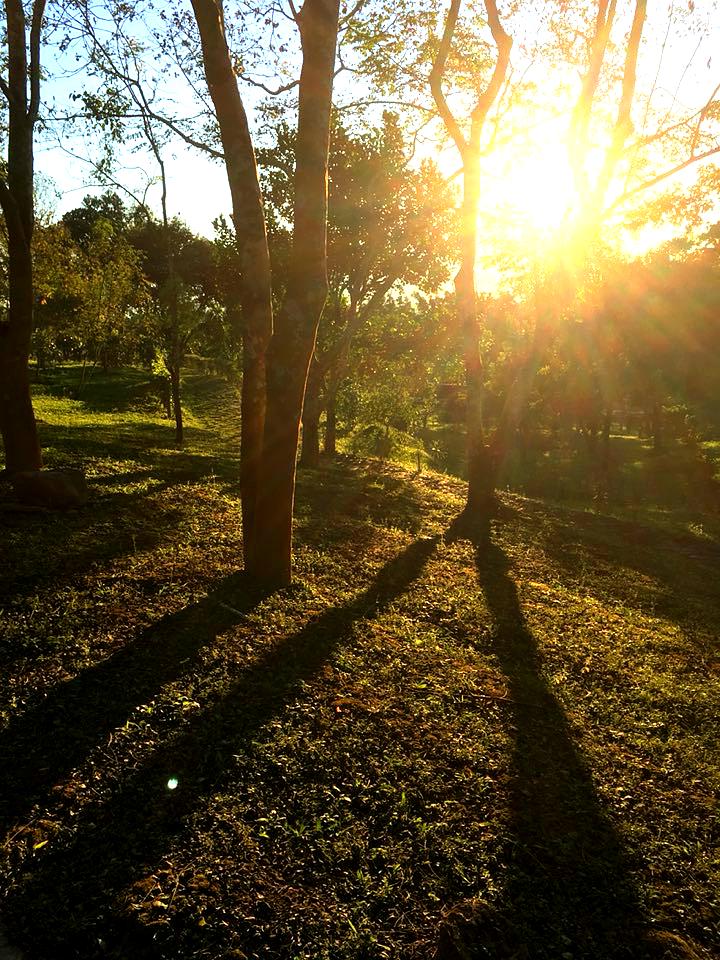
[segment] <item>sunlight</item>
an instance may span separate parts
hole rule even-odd
[[[547,236],[555,233],[563,221],[573,201],[573,180],[567,157],[565,145],[559,140],[538,145],[537,151],[531,156],[512,158],[505,164],[502,172],[504,191],[508,206],[518,221],[531,228],[535,235]]]

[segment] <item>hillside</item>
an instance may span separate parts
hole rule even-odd
[[[720,956],[719,760],[720,654],[718,648],[720,543],[717,518],[642,511],[616,517],[507,494],[502,515],[486,530],[457,526],[464,485],[448,476],[346,457],[299,475],[295,586],[264,597],[241,576],[235,394],[198,376],[188,381],[188,444],[178,452],[141,373],[130,372],[96,382],[82,401],[68,399],[62,376],[35,392],[48,465],[84,463],[94,491],[90,506],[68,515],[2,512],[0,694],[0,816],[3,831],[0,918],[27,958],[292,958],[340,960],[688,958]]]

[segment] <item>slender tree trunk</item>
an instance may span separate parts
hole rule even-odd
[[[255,572],[260,580],[275,586],[291,583],[292,527],[298,437],[308,371],[314,348],[318,323],[327,295],[326,225],[327,221],[327,173],[332,95],[340,0],[306,0],[298,17],[303,55],[299,92],[293,244],[286,295],[268,350],[266,376],[266,413],[263,443],[262,482],[257,503],[256,535],[263,548],[255,557]]]
[[[458,321],[461,332],[466,386],[467,469],[468,488],[465,511],[473,515],[486,515],[493,501],[495,481],[492,458],[486,438],[483,420],[484,366],[480,350],[480,334],[474,274],[476,257],[477,230],[476,226],[480,184],[479,152],[468,146],[465,157],[461,252],[461,265],[455,279],[455,285]]]
[[[34,223],[33,185],[34,179],[33,131],[38,109],[40,74],[39,53],[40,29],[44,13],[44,0],[36,0],[33,10],[30,37],[30,64],[26,49],[26,20],[21,0],[6,0],[8,77],[6,85],[9,106],[6,174],[0,173],[0,202],[6,222],[8,238],[8,321],[0,324],[0,429],[5,449],[5,463],[7,472],[41,469],[42,460],[30,393],[29,358],[33,318],[33,283],[32,238]],[[30,99],[28,103],[28,72],[30,79]]]
[[[173,361],[170,366],[170,386],[173,412],[175,423],[175,440],[178,445],[182,445],[184,440],[183,416],[181,398],[181,385],[180,368],[179,364]]]
[[[484,368],[480,350],[480,334],[476,300],[475,272],[480,181],[481,136],[488,113],[500,92],[507,72],[512,41],[501,25],[496,0],[484,0],[488,21],[497,50],[497,58],[492,75],[485,89],[480,92],[470,116],[469,136],[464,133],[445,96],[442,87],[446,66],[451,52],[462,0],[451,0],[442,36],[430,78],[430,86],[438,112],[462,159],[463,195],[460,235],[460,267],[455,279],[458,324],[461,332],[467,397],[466,410],[468,490],[465,513],[473,517],[486,515],[495,503],[493,459],[486,439],[483,421]]]
[[[330,381],[326,395],[326,418],[323,450],[325,455],[334,457],[336,453],[337,425],[337,400],[340,384],[339,380],[335,379]]]
[[[165,414],[167,420],[171,420],[173,417],[173,412],[171,392],[170,382],[169,379],[163,378],[160,389],[161,391],[161,400]]]
[[[238,294],[242,310],[243,368],[240,489],[242,502],[244,558],[246,569],[252,572],[255,566],[256,525],[255,516],[258,496],[265,413],[265,356],[273,325],[270,262],[262,200],[254,152],[246,113],[238,89],[237,80],[225,38],[221,0],[191,0],[201,39],[205,75],[219,124],[233,209],[233,218],[239,261],[239,277]]]
[[[319,464],[319,424],[322,407],[321,391],[322,383],[322,372],[319,364],[316,359],[311,364],[304,401],[302,421],[302,445],[300,463],[303,467],[316,468]]]
[[[241,460],[240,483],[242,510],[242,521],[245,570],[252,571],[254,564],[255,507],[257,502],[265,413],[266,382],[265,373],[265,345],[257,342],[246,332],[244,336],[243,359],[243,375],[241,399]]]
[[[537,374],[551,339],[551,329],[546,311],[536,306],[536,326],[531,346],[527,356],[520,365],[516,376],[509,387],[491,443],[493,467],[496,477],[501,473],[522,421]]]

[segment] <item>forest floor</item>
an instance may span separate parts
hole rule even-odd
[[[92,502],[79,512],[36,514],[1,510],[0,597],[0,922],[27,959],[262,958],[329,960],[580,960],[720,957],[720,761],[717,736],[720,711],[720,529],[717,517],[650,510],[620,516],[506,494],[502,515],[484,530],[457,526],[464,484],[447,476],[345,457],[298,475],[295,586],[267,596],[254,591],[241,576],[235,397],[223,385],[188,378],[188,444],[174,450],[171,425],[159,417],[140,373],[94,383],[81,402],[64,396],[58,379],[35,392],[48,466],[84,464],[92,486]]]

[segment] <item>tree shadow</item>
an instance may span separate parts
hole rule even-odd
[[[571,510],[546,508],[536,515],[542,525],[540,532],[544,553],[573,580],[590,564],[593,583],[604,592],[623,600],[632,599],[655,612],[677,619],[687,613],[691,596],[695,608],[700,606],[706,611],[702,619],[713,620],[706,612],[713,609],[720,614],[720,595],[716,582],[716,571],[720,562],[720,544],[715,540],[686,531],[665,529],[657,524]],[[630,571],[640,574],[641,578],[626,574]]]
[[[73,452],[78,444],[89,457],[100,452],[129,462],[123,471],[90,479],[90,502],[81,509],[69,511],[15,512],[0,505],[0,532],[3,536],[4,547],[0,563],[0,604],[13,603],[48,589],[55,591],[75,582],[96,564],[156,548],[175,538],[179,519],[186,505],[182,498],[165,496],[166,492],[192,484],[216,483],[219,493],[235,492],[239,482],[236,462],[199,453],[164,454],[134,446],[126,446],[118,436],[109,432],[92,440],[92,428],[72,427]],[[5,647],[0,650],[2,661],[24,653]],[[9,484],[3,492],[8,501],[13,500]],[[61,455],[57,466],[71,461]]]
[[[339,537],[347,536],[347,523],[353,524],[362,519],[374,523],[387,523],[390,517],[393,526],[414,533],[422,529],[426,516],[426,508],[418,494],[417,486],[405,472],[379,461],[338,456],[332,460],[324,460],[319,468],[304,468],[298,471],[297,518],[304,526],[304,538],[313,541],[325,540],[328,516],[342,518],[337,531]]]
[[[188,718],[174,737],[160,744],[99,802],[80,809],[71,838],[37,855],[25,879],[12,887],[6,898],[4,919],[13,939],[30,943],[38,956],[126,957],[157,957],[162,955],[154,932],[123,914],[117,902],[119,894],[138,876],[157,867],[173,839],[183,831],[186,821],[205,800],[233,780],[233,755],[243,752],[265,724],[280,715],[342,643],[349,641],[355,621],[377,616],[418,578],[436,547],[437,538],[417,540],[383,567],[371,586],[348,604],[331,610],[259,654],[205,710]],[[163,626],[162,637],[181,632],[193,635],[177,642],[189,645],[191,653],[218,633],[218,624],[209,629],[206,620],[212,598],[170,619]],[[127,665],[115,664],[115,675],[107,679],[96,676],[79,681],[80,687],[103,684],[105,705],[110,704],[130,675],[136,677],[134,651]],[[80,747],[70,746],[65,754],[65,766],[98,739],[96,728]],[[49,716],[34,718],[41,725],[38,741],[44,738],[49,717],[63,715],[61,694],[60,701],[50,705]],[[164,677],[139,672],[141,689],[157,688]],[[137,695],[111,711],[116,724]],[[165,680],[172,671],[172,656],[165,661]],[[177,790],[167,790],[170,777],[177,781]],[[21,760],[22,749],[12,750],[15,761]],[[81,696],[80,688],[74,689],[73,698]]]
[[[190,669],[202,650],[220,634],[239,622],[262,598],[263,594],[246,581],[242,574],[234,574],[221,583],[204,599],[162,619],[111,656],[56,687],[36,705],[10,720],[0,736],[0,781],[4,786],[0,799],[0,830],[4,833],[27,816],[35,804],[46,799],[53,785],[68,775],[113,729],[127,721],[135,708],[151,699],[163,685],[180,677]]]
[[[623,845],[594,788],[591,772],[575,743],[565,712],[543,674],[541,654],[523,616],[515,584],[509,574],[510,562],[502,548],[493,541],[489,522],[471,525],[460,519],[450,527],[445,540],[469,539],[473,544],[479,582],[494,625],[493,651],[506,678],[513,740],[513,765],[511,791],[512,840],[508,850],[508,867],[497,915],[484,914],[464,921],[465,937],[471,940],[469,957],[585,958],[645,958],[642,915]],[[488,952],[487,939],[504,942],[502,949]]]

